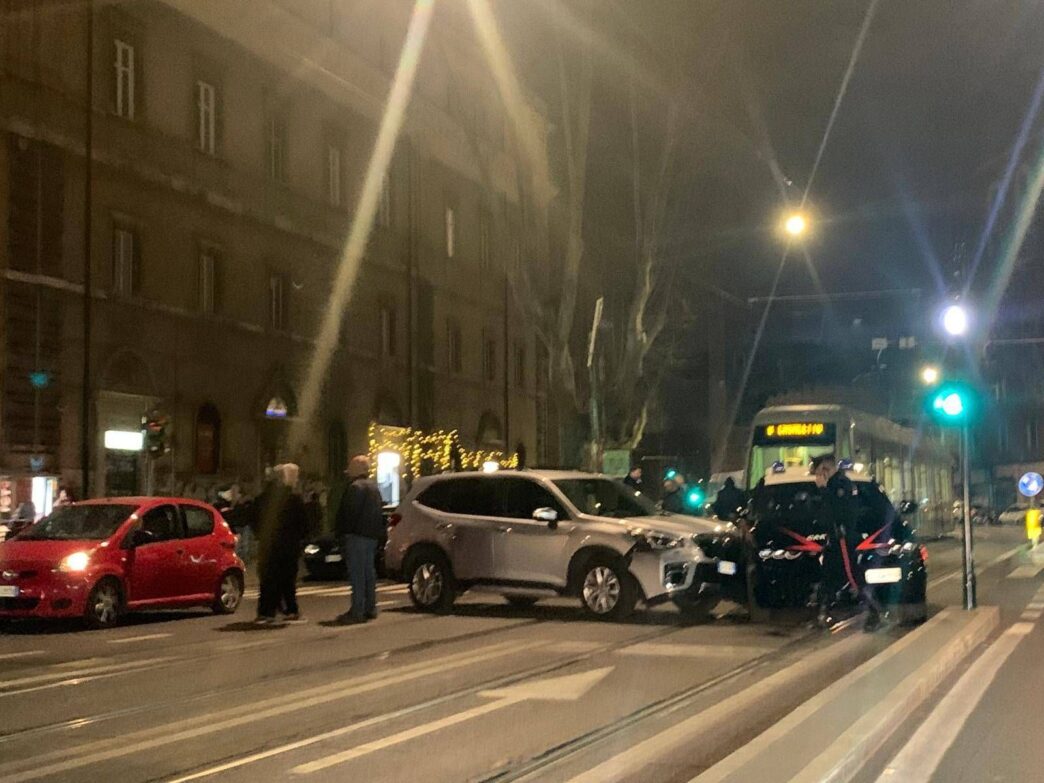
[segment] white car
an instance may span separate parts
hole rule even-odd
[[[1028,507],[1017,504],[1013,504],[1005,509],[998,517],[1000,524],[1024,524]]]
[[[721,527],[712,520],[663,513],[645,496],[613,478],[589,473],[554,471],[504,471],[492,473],[452,473],[418,479],[391,519],[385,558],[387,571],[407,582],[414,606],[425,611],[449,611],[458,593],[474,588],[499,593],[515,606],[530,606],[541,598],[577,595],[588,614],[601,620],[627,617],[640,599],[652,604],[679,597],[694,584],[698,565],[712,562],[695,543],[695,536]]]

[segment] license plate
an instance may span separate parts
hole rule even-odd
[[[325,556],[324,561],[328,563],[342,562],[342,555],[338,554],[329,554]]]
[[[0,598],[16,598],[19,594],[19,587],[14,585],[0,585]]]
[[[735,562],[727,561],[719,561],[717,565],[717,570],[719,574],[726,575],[735,575],[737,571],[737,566]]]
[[[901,568],[896,567],[894,568],[886,568],[868,569],[865,573],[865,577],[867,584],[887,584],[899,582],[902,577],[902,572]]]

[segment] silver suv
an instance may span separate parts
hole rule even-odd
[[[388,572],[407,582],[414,606],[427,611],[448,611],[459,593],[472,588],[502,593],[512,605],[530,606],[541,598],[568,595],[579,596],[585,610],[594,617],[613,620],[627,616],[641,598],[649,604],[674,599],[681,607],[691,603],[680,600],[692,594],[698,566],[714,565],[695,543],[694,536],[716,529],[713,521],[693,517],[663,514],[646,497],[613,478],[588,473],[548,471],[509,471],[493,473],[454,473],[418,479],[389,521],[390,530],[385,555]]]

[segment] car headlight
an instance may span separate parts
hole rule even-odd
[[[71,554],[62,559],[58,566],[58,570],[64,572],[81,572],[85,570],[89,564],[90,558],[89,554],[84,551],[78,551]]]
[[[682,538],[668,534],[642,529],[633,529],[628,532],[635,539],[639,548],[650,550],[668,550],[682,547],[684,542]]]
[[[303,551],[307,555],[317,555],[320,551],[320,547],[315,544],[309,544],[305,546]]]

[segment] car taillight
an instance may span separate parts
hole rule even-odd
[[[402,521],[402,515],[397,513],[393,513],[388,517],[387,524],[387,528],[393,528]]]
[[[928,551],[926,545],[922,544],[919,548],[923,564],[928,561]]]

